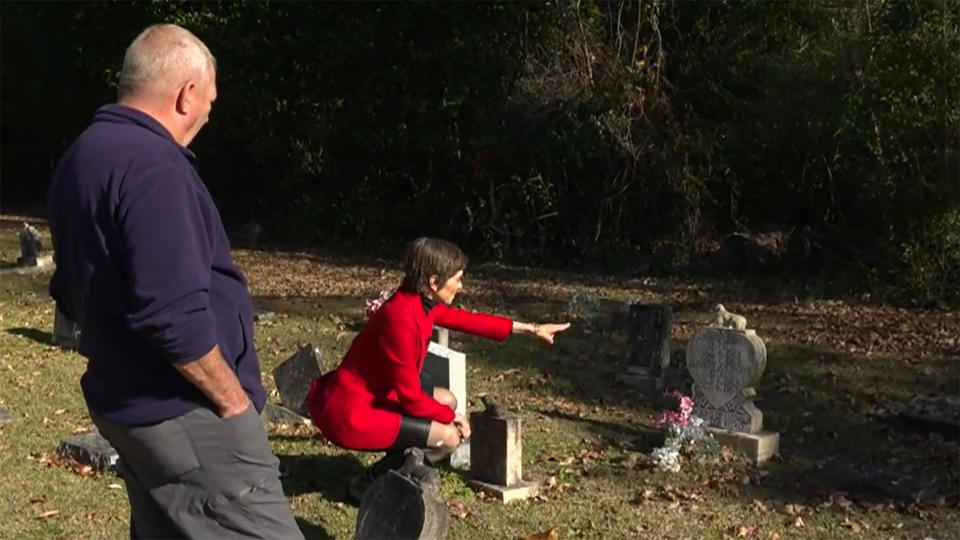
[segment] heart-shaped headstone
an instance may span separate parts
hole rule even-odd
[[[726,405],[744,390],[759,381],[766,364],[766,354],[765,347],[755,333],[712,327],[705,327],[700,330],[689,343],[686,350],[686,364],[698,391],[705,396],[712,407],[719,409]]]

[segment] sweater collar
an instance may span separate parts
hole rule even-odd
[[[94,122],[107,122],[131,124],[135,124],[152,132],[176,145],[181,152],[191,163],[195,161],[196,156],[192,151],[178,143],[167,129],[154,118],[143,111],[120,104],[108,104],[99,108],[94,115]]]

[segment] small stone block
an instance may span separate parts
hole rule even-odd
[[[109,442],[100,435],[98,431],[92,431],[87,433],[71,437],[61,442],[57,450],[58,454],[62,457],[75,460],[78,462],[90,465],[97,471],[116,470],[118,455]]]
[[[323,374],[319,350],[311,344],[307,344],[274,369],[272,373],[280,398],[281,404],[304,417],[310,416],[305,401],[314,380]]]
[[[661,392],[665,386],[665,378],[657,376],[649,376],[626,373],[618,376],[619,381],[635,389],[644,394],[655,394]]]
[[[434,327],[433,335],[431,341],[435,342],[444,347],[449,347],[449,330],[438,326]]]
[[[489,416],[483,412],[472,412],[470,418],[472,428],[471,471],[471,477],[479,481],[502,486],[519,485],[522,481],[522,443],[521,420],[517,418],[501,418]]]
[[[745,454],[757,464],[767,461],[779,451],[779,432],[763,431],[753,434],[708,427],[707,431],[712,434],[719,443],[730,447]]]
[[[266,403],[261,414],[264,423],[269,424],[311,425],[313,424],[310,419],[301,415],[294,411],[283,406],[270,403]]]
[[[482,491],[495,497],[503,503],[508,503],[515,500],[522,500],[534,497],[539,493],[539,483],[528,481],[522,481],[510,486],[506,486],[488,483],[473,479],[469,479],[466,483],[475,489]]]
[[[0,425],[8,421],[18,418],[13,414],[4,410],[0,409]]]

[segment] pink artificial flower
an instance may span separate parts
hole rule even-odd
[[[678,400],[678,411],[667,411],[662,413],[655,423],[660,427],[672,424],[677,424],[681,426],[686,426],[689,422],[690,416],[694,406],[692,399],[678,391],[674,391],[668,394],[674,397]]]
[[[372,317],[392,295],[389,291],[382,290],[376,298],[366,301],[366,309],[365,311],[368,318]]]

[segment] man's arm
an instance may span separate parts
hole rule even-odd
[[[221,417],[226,418],[242,413],[250,406],[250,400],[240,385],[236,375],[223,358],[220,352],[219,346],[215,346],[212,350],[195,360],[186,363],[174,365],[179,372],[206,395],[218,409]]]
[[[121,249],[127,288],[127,324],[158,357],[169,362],[190,382],[209,398],[222,416],[230,416],[246,410],[249,401],[242,389],[232,368],[224,358],[218,346],[214,314],[210,307],[211,254],[202,212],[193,185],[194,179],[184,171],[170,165],[159,165],[126,180],[120,195],[116,214],[123,242]]]

